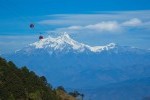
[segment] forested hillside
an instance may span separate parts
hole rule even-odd
[[[17,68],[15,64],[14,63],[10,61],[8,62],[4,59],[0,57],[0,100],[74,100],[76,99],[72,96],[66,93],[65,90],[61,90],[60,88],[54,89],[52,87],[49,83],[48,85],[46,78],[43,76],[40,77],[36,75],[33,71],[29,71],[25,66],[21,68]]]

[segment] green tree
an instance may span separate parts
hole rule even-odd
[[[38,77],[40,76],[36,75],[33,71],[31,71],[25,66],[21,68],[19,68],[11,61],[8,62],[4,59],[0,57],[0,100],[62,100],[61,96],[66,95],[68,94],[66,93],[65,89],[61,86],[57,88],[60,89],[64,91],[64,94],[60,96],[61,95],[57,94],[57,89],[52,89],[52,86],[49,84],[44,76]]]

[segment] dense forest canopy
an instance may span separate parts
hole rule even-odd
[[[75,96],[70,94],[71,93],[67,93],[63,87],[61,86],[55,89],[53,89],[51,84],[47,83],[47,81],[45,77],[43,76],[40,77],[33,72],[34,71],[29,71],[29,69],[25,66],[21,68],[16,67],[16,65],[11,61],[8,62],[4,59],[0,57],[0,100],[75,100]]]

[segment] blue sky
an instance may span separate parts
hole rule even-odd
[[[0,48],[0,53],[5,53],[12,52],[25,46],[28,44],[38,40],[38,36],[40,32],[45,36],[53,32],[57,33],[62,32],[67,32],[75,39],[81,42],[86,43],[92,45],[104,45],[110,42],[114,42],[122,45],[126,45],[133,46],[146,49],[150,48],[150,0],[0,0]],[[31,30],[29,27],[30,22],[35,24],[35,30]]]

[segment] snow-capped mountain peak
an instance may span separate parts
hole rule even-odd
[[[26,52],[30,52],[30,53],[35,50],[45,50],[50,53],[55,52],[63,52],[63,53],[71,51],[76,52],[100,52],[106,50],[110,50],[114,48],[116,48],[116,44],[115,43],[111,43],[107,45],[103,46],[91,46],[78,42],[73,39],[67,34],[62,34],[64,35],[61,35],[57,37],[52,37],[50,36],[46,38],[33,43],[28,46],[23,49],[16,51],[19,52],[21,51]]]
[[[57,50],[62,51],[62,50],[66,51],[73,50],[78,52],[82,52],[86,50],[93,52],[100,52],[104,50],[108,50],[112,49],[116,47],[116,44],[115,43],[111,43],[105,46],[91,46],[81,43],[78,42],[74,40],[67,34],[63,34],[63,35],[56,37],[55,38],[50,36],[49,37],[36,42],[29,45],[30,47],[34,47],[36,49],[42,49],[55,50],[53,51]]]
[[[83,44],[76,41],[71,38],[70,37],[68,34],[63,34],[63,35],[56,37],[57,38],[51,37],[49,35],[49,37],[36,42],[29,45],[30,46],[35,47],[37,49],[43,49],[41,48],[46,49],[61,50],[67,49],[71,49],[76,50],[83,51],[84,48],[85,50],[86,45]]]

